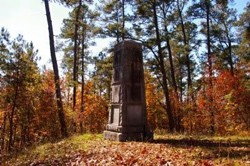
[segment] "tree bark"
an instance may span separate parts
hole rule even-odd
[[[115,14],[117,14],[116,17],[116,21],[117,25],[119,25],[120,21],[119,23],[119,5],[117,1],[116,8],[117,9],[115,9],[117,13]],[[117,29],[115,30],[117,30],[116,39],[117,43],[120,43],[120,30],[118,26]]]
[[[123,42],[125,38],[125,2],[124,1],[126,0],[122,0],[122,38]]]
[[[6,112],[3,112],[3,123],[1,135],[1,149],[4,150],[5,148],[5,137],[6,123],[7,117]]]
[[[175,125],[174,122],[173,114],[170,100],[169,93],[167,78],[166,73],[164,62],[164,58],[162,52],[161,42],[160,37],[158,25],[158,21],[156,7],[156,3],[154,0],[153,4],[154,20],[154,21],[156,33],[156,40],[158,49],[159,63],[159,67],[162,74],[162,87],[164,92],[166,105],[166,111],[168,116],[169,124],[169,130],[171,133],[174,132]]]
[[[56,92],[57,110],[59,118],[61,131],[61,134],[63,138],[68,136],[64,113],[63,109],[63,105],[62,101],[60,85],[60,80],[58,68],[56,56],[55,51],[54,40],[53,29],[50,12],[48,0],[44,0],[46,13],[48,26],[49,36],[50,46],[50,50],[52,62],[54,73],[54,79]]]
[[[13,139],[14,135],[13,137],[14,133],[14,128],[13,130],[14,125],[14,121],[13,121],[15,113],[17,102],[18,97],[19,85],[19,71],[17,71],[17,79],[15,85],[15,91],[13,103],[9,118],[9,136],[8,151],[12,151],[11,150],[14,144],[14,137]]]
[[[213,89],[212,74],[212,62],[211,47],[210,30],[210,0],[206,0],[205,4],[206,6],[206,18],[207,34],[207,43],[208,63],[209,83],[210,88]],[[209,100],[210,105],[209,109],[211,118],[210,127],[211,134],[214,135],[215,131],[215,118],[214,114],[213,99],[213,94],[209,94]]]
[[[172,50],[170,43],[169,33],[167,27],[167,23],[164,23],[164,29],[166,33],[166,44],[168,52],[170,67],[171,75],[172,85],[174,89],[174,92],[176,100],[174,100],[174,102],[176,104],[172,104],[178,107],[172,107],[173,116],[175,123],[175,127],[176,131],[180,131],[181,126],[180,121],[181,117],[180,117],[179,100],[178,88],[176,80],[174,66]],[[167,20],[167,15],[165,11],[165,2],[163,2],[163,16],[164,20]]]
[[[232,49],[232,42],[229,35],[227,26],[225,25],[227,24],[224,24],[225,30],[226,28],[226,33],[228,44],[228,48],[229,52],[228,56],[228,60],[230,68],[230,71],[233,76],[234,74],[233,60]]]
[[[166,40],[167,48],[169,56],[170,69],[171,73],[172,86],[174,87],[174,91],[175,91],[177,98],[178,96],[178,90],[176,81],[174,68],[173,59],[172,51],[170,43],[169,34],[166,23],[164,23],[164,29],[166,33]],[[163,14],[164,20],[167,20],[167,18],[166,14],[164,10],[165,6],[165,2],[163,2],[164,7],[163,8]]]
[[[229,57],[228,58],[230,67],[230,71],[233,76],[234,74],[233,60],[232,55],[232,43],[230,38],[228,36],[228,40],[229,48],[228,46],[229,52],[229,56],[228,54]]]
[[[189,54],[189,50],[186,50],[188,47],[188,42],[185,29],[182,13],[181,9],[180,8],[179,0],[177,0],[177,6],[180,19],[181,23],[181,27],[183,36],[183,40],[185,51],[186,57],[186,63],[188,75],[187,80],[188,86],[187,90],[188,88],[188,101],[189,99],[190,94],[191,94],[191,98],[193,98],[192,91],[192,85],[191,72],[190,61]]]
[[[81,56],[82,60],[81,66],[82,68],[82,76],[81,80],[82,78],[81,89],[81,113],[79,114],[83,115],[82,114],[84,111],[84,88],[85,82],[84,77],[85,69],[84,71],[85,61],[84,63],[85,55],[85,35],[84,30],[83,28],[82,43],[82,58]],[[83,131],[83,127],[82,118],[81,116],[80,122],[80,130],[81,134]]]
[[[77,86],[78,82],[78,63],[77,65],[78,59],[78,37],[79,21],[79,17],[82,4],[82,0],[79,0],[79,5],[77,10],[75,23],[74,36],[74,56],[73,73],[73,111],[75,111],[76,101]]]

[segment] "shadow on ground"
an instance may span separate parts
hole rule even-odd
[[[179,139],[171,139],[165,138],[163,139],[157,139],[153,141],[155,143],[168,144],[180,146],[192,146],[209,147],[249,147],[250,149],[250,140],[238,141],[229,141],[231,140],[225,141],[218,141],[204,140],[200,140],[191,138]]]
[[[177,148],[200,148],[205,152],[203,158],[208,158],[206,159],[215,158],[244,158],[249,159],[250,157],[250,140],[247,140],[231,141],[232,140],[222,141],[202,140],[190,138],[178,139],[170,139],[166,138],[162,139],[156,139],[151,143],[166,144],[173,146]]]

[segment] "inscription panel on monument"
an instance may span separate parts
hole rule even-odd
[[[115,67],[114,69],[113,80],[115,81],[119,81],[120,79],[120,68],[119,67]]]
[[[141,125],[142,123],[142,106],[140,105],[128,105],[127,108],[127,119],[128,125]]]
[[[121,64],[122,59],[121,54],[122,54],[121,50],[117,50],[114,54],[114,56],[113,67],[118,66],[122,65]]]
[[[113,67],[114,71],[113,75],[113,79],[115,82],[120,80],[121,72],[120,74],[121,67],[120,69],[122,57],[121,56],[121,50],[119,50],[115,52],[114,56]]]
[[[131,65],[130,69],[131,75],[130,74],[131,78],[130,77],[131,81],[131,84],[140,83],[141,81],[141,77],[142,77],[141,73],[143,72],[142,69],[142,57],[140,52],[138,51],[134,51],[134,54],[132,54],[131,61]]]
[[[111,120],[112,124],[119,125],[120,110],[120,109],[115,107],[112,109],[112,122]]]
[[[117,86],[113,86],[112,89],[112,102],[118,103],[120,100],[120,86],[119,85]]]
[[[141,101],[141,86],[139,85],[133,85],[130,90],[131,92],[130,97],[132,101],[137,101],[135,102]]]
[[[126,86],[127,101],[130,102],[141,102],[142,98],[142,94],[141,87],[140,85],[132,85],[130,86]]]

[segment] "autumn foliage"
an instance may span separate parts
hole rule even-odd
[[[145,74],[146,94],[146,103],[147,115],[148,123],[151,129],[154,130],[162,130],[166,129],[167,123],[167,117],[164,111],[162,101],[163,95],[156,83],[156,81],[148,71],[146,71]]]
[[[227,134],[239,134],[243,131],[249,131],[249,93],[249,89],[245,86],[244,79],[242,75],[234,75],[229,71],[220,71],[217,76],[213,78],[212,86],[208,83],[207,78],[203,78],[204,81],[200,90],[197,97],[196,109],[191,111],[185,119],[184,122],[188,131],[192,132],[205,133],[211,133],[211,125],[213,125],[216,133],[224,135]],[[213,114],[210,113],[213,112]]]
[[[83,127],[86,132],[98,133],[102,132],[105,128],[106,123],[107,125],[108,115],[108,104],[104,99],[101,95],[100,97],[97,93],[94,93],[94,87],[93,82],[89,82],[85,84],[84,107],[84,112],[78,111],[77,121],[78,123],[82,123]],[[77,103],[78,108],[80,108],[80,102]],[[79,110],[81,109],[76,109]]]

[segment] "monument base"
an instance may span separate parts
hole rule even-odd
[[[103,134],[104,135],[104,139],[115,141],[123,142],[126,141],[152,141],[153,139],[153,134],[152,132],[146,133],[141,132],[137,133],[123,133],[112,131],[105,130]]]

